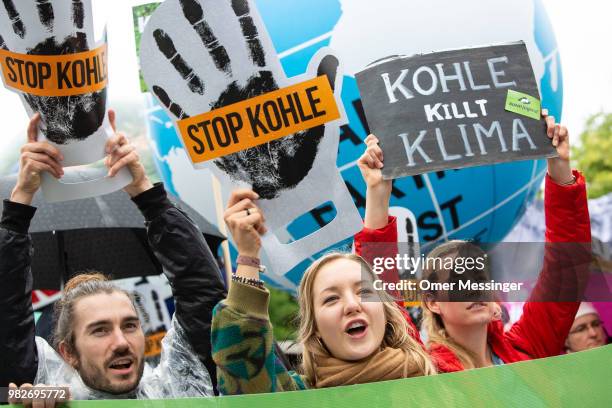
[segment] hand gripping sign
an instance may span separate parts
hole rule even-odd
[[[90,0],[62,1],[25,1],[3,0],[0,10],[0,63],[4,85],[19,94],[29,116],[39,112],[41,116],[40,140],[45,140],[57,147],[64,156],[63,167],[78,166],[93,163],[103,158],[106,139],[113,133],[107,118],[107,50],[105,42],[94,44],[93,23]],[[112,179],[105,177],[91,180],[83,175],[90,175],[94,172],[81,169],[66,169],[64,177],[60,181],[43,172],[42,189],[47,201],[62,201],[112,192],[128,184],[130,180],[129,171],[124,170]]]
[[[225,193],[238,186],[252,188],[263,198],[259,204],[266,213],[269,233],[262,238],[271,271],[282,275],[309,256],[354,234],[361,226],[360,217],[335,165],[339,138],[341,76],[338,60],[327,50],[321,50],[312,58],[304,75],[289,79],[285,75],[266,30],[253,2],[245,0],[214,2],[191,0],[168,0],[159,6],[145,27],[141,44],[141,65],[145,82],[173,118],[184,147],[196,168],[210,168],[225,187]],[[317,232],[289,244],[282,244],[274,233],[302,214],[331,199],[338,211],[335,219]]]

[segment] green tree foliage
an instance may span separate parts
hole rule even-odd
[[[575,148],[571,155],[576,167],[584,174],[587,181],[589,198],[596,198],[604,195],[612,191],[612,113],[600,113],[592,115],[588,118],[584,132],[580,136],[581,144]]]
[[[271,293],[269,310],[271,322],[273,326],[275,339],[278,341],[295,340],[297,332],[296,318],[299,308],[296,300],[291,295],[284,291],[271,288],[269,288]]]

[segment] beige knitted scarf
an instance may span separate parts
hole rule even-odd
[[[403,349],[393,348],[388,347],[360,361],[346,361],[331,357],[315,355],[316,371],[316,382],[315,387],[320,388],[365,383],[397,379],[423,375],[423,370],[416,363]]]

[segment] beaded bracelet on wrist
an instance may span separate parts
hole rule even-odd
[[[256,287],[260,289],[264,289],[264,281],[260,279],[254,278],[248,278],[241,276],[235,275],[235,273],[232,277],[232,281],[235,282],[239,282],[239,283],[248,285]]]
[[[559,185],[563,186],[567,186],[572,185],[576,183],[576,177],[573,175],[571,180],[568,181],[563,183],[559,183]]]

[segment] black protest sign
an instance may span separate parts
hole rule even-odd
[[[525,44],[519,42],[509,44],[439,52],[408,57],[393,57],[370,66],[356,75],[364,109],[371,132],[379,138],[384,154],[383,177],[389,179],[446,169],[555,156],[556,152],[546,134],[546,124],[539,114],[539,93]]]

